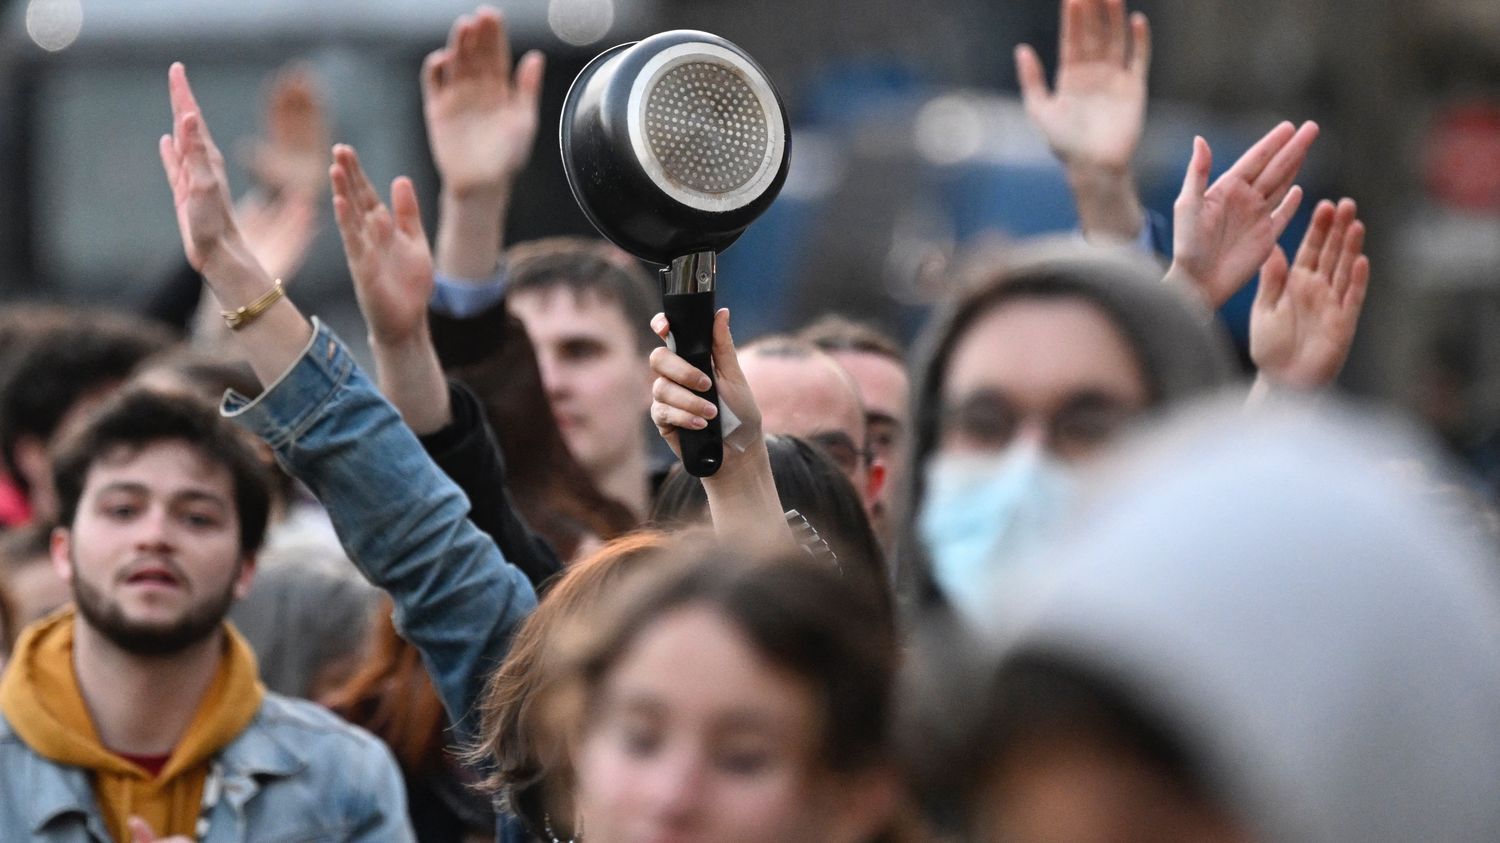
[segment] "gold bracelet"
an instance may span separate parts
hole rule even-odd
[[[272,289],[251,303],[232,310],[221,311],[221,315],[230,330],[238,330],[251,323],[284,296],[282,280],[277,278]]]

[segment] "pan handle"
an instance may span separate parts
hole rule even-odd
[[[717,391],[712,363],[712,333],[715,311],[715,253],[701,252],[675,259],[663,272],[663,311],[668,320],[676,353],[709,376],[709,389],[696,393],[717,406]],[[679,429],[679,444],[684,468],[692,477],[712,476],[723,464],[723,450],[720,419],[716,414],[703,429]]]

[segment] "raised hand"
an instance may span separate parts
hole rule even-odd
[[[538,125],[538,104],[544,64],[541,52],[527,52],[512,76],[511,52],[503,20],[497,10],[486,6],[455,21],[447,46],[428,55],[421,74],[425,117],[432,154],[445,190],[457,195],[505,192],[530,157]]]
[[[1026,111],[1068,171],[1085,234],[1104,233],[1129,239],[1137,236],[1144,221],[1130,167],[1141,136],[1146,107],[1151,44],[1149,25],[1143,13],[1125,14],[1124,0],[1064,0],[1061,6],[1060,59],[1055,89],[1049,90],[1041,60],[1031,45],[1018,45],[1015,55],[1018,77]]]
[[[386,208],[365,173],[353,148],[343,144],[334,148],[334,163],[330,169],[335,215],[354,282],[357,299],[375,343],[398,344],[425,335],[427,303],[433,288],[433,265],[411,179],[399,176],[391,185],[391,207]]]
[[[1169,276],[1196,289],[1210,307],[1218,308],[1250,279],[1269,255],[1300,203],[1303,193],[1293,183],[1319,128],[1311,120],[1298,127],[1284,121],[1244,153],[1233,166],[1209,186],[1212,156],[1208,143],[1201,137],[1194,138],[1194,149],[1174,211],[1174,258]]]
[[[1123,169],[1129,166],[1138,145],[1144,120],[1151,44],[1149,26],[1144,13],[1132,13],[1127,24],[1123,0],[1063,0],[1059,60],[1055,90],[1048,89],[1041,60],[1031,45],[1018,45],[1015,58],[1025,108],[1060,159]]]
[[[235,209],[238,225],[250,251],[270,276],[287,280],[300,269],[318,230],[316,202],[311,194],[298,190],[282,192],[269,200],[254,192],[242,197]]]
[[[656,377],[652,387],[651,417],[662,437],[679,456],[678,428],[702,429],[719,411],[715,405],[694,392],[708,389],[708,377],[669,348],[659,346],[650,354],[650,365]],[[761,436],[760,412],[741,369],[729,326],[729,310],[720,308],[715,315],[713,330],[713,357],[718,397],[739,420],[740,425],[732,437],[758,442]],[[665,340],[671,331],[666,315],[656,314],[651,323],[652,329]],[[734,448],[725,447],[726,468],[730,467]]]
[[[324,104],[317,79],[309,67],[294,65],[277,73],[272,80],[267,96],[265,118],[265,137],[254,142],[245,154],[246,164],[264,189],[273,195],[300,193],[312,196],[320,194],[327,184],[328,168],[329,133]]]
[[[795,540],[784,519],[762,432],[760,412],[739,363],[731,333],[729,310],[720,308],[715,315],[713,329],[713,361],[718,398],[740,421],[734,432],[726,431],[723,467],[702,480],[715,530],[722,536],[795,545]],[[678,428],[701,429],[719,408],[693,392],[709,386],[707,376],[667,347],[659,347],[650,354],[650,366],[657,376],[652,385],[651,417],[661,435],[680,458]],[[665,341],[671,329],[666,317],[659,313],[652,319],[651,328]]]
[[[1252,309],[1250,325],[1250,353],[1261,375],[1272,384],[1299,389],[1317,389],[1331,384],[1347,359],[1367,290],[1371,264],[1363,252],[1365,225],[1356,218],[1356,204],[1346,197],[1336,205],[1327,201],[1320,202],[1292,265],[1278,245],[1261,269],[1261,281]]]
[[[173,114],[173,134],[161,136],[159,150],[170,186],[186,257],[194,269],[211,278],[232,271],[245,263],[254,261],[245,245],[236,223],[223,156],[211,137],[188,81],[184,66],[179,61],[169,68],[169,93]]]
[[[251,322],[234,331],[237,346],[263,384],[274,383],[301,355],[311,335],[311,325],[289,299],[278,294],[274,281],[249,248],[236,222],[222,154],[210,135],[181,63],[173,63],[169,70],[169,93],[173,114],[173,133],[160,138],[159,151],[171,190],[187,261],[204,277],[221,307],[231,310],[246,308],[270,295],[269,302]]]

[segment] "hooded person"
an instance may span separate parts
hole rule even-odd
[[[1076,472],[1132,422],[1162,408],[1227,385],[1237,376],[1229,339],[1197,297],[1162,281],[1162,270],[1152,259],[1126,250],[1089,247],[1072,240],[1044,241],[973,261],[969,284],[932,317],[913,354],[912,426],[904,482],[906,538],[898,554],[896,582],[904,604],[951,604],[967,615],[984,610],[976,598],[1006,561],[1022,554],[1067,511]]]
[[[946,731],[912,742],[928,792],[952,798],[972,840],[1091,839],[1103,827],[1116,839],[1294,843],[1500,840],[1500,576],[1494,543],[1473,518],[1458,519],[1421,483],[1392,470],[1391,457],[1427,457],[1409,436],[1346,411],[1280,407],[1248,414],[1237,404],[1190,416],[1128,451],[1084,502],[1075,531],[1044,554],[1020,563],[990,595],[994,619],[973,647],[928,651],[927,679],[942,679],[920,719]]]

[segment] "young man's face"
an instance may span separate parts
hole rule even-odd
[[[524,292],[510,296],[508,302],[511,312],[524,323],[533,344],[552,414],[571,453],[591,475],[599,476],[620,464],[644,447],[643,421],[649,408],[651,376],[647,358],[637,343],[643,327],[629,325],[620,305],[599,295],[577,295],[568,288]]]
[[[247,593],[253,573],[253,559],[240,552],[240,527],[230,469],[207,459],[197,448],[182,442],[164,441],[136,450],[122,448],[95,461],[89,470],[72,527],[58,527],[52,538],[52,560],[59,574],[70,581],[81,619],[123,650],[140,655],[170,655],[204,639],[218,628],[233,601]]]

